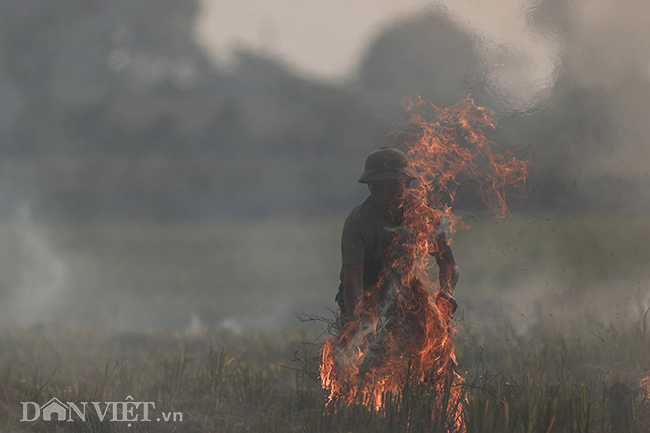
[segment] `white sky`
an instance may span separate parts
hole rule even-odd
[[[303,74],[326,80],[343,79],[357,67],[360,57],[376,34],[397,19],[408,17],[436,4],[442,4],[456,17],[459,23],[466,25],[476,32],[491,46],[506,46],[526,54],[526,70],[522,77],[521,63],[517,72],[499,71],[499,78],[503,86],[516,93],[527,92],[538,83],[546,82],[553,69],[552,59],[553,49],[548,42],[530,33],[526,28],[526,11],[535,0],[440,0],[436,2],[421,0],[201,0],[204,7],[196,28],[198,38],[220,62],[227,63],[230,51],[240,45],[269,52],[280,57]]]

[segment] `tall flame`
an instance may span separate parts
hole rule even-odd
[[[462,379],[455,371],[456,364],[453,342],[452,310],[450,304],[429,279],[426,270],[436,247],[433,235],[442,222],[448,222],[450,233],[465,225],[461,217],[452,211],[457,187],[463,182],[471,182],[487,206],[499,217],[509,214],[504,197],[516,186],[524,183],[528,161],[518,159],[512,149],[501,154],[495,151],[482,130],[497,126],[487,109],[475,106],[469,95],[452,107],[440,108],[414,95],[403,100],[404,114],[391,130],[388,137],[391,145],[405,150],[421,178],[409,192],[409,206],[405,206],[401,227],[392,229],[392,242],[386,254],[387,262],[379,277],[379,281],[363,293],[357,319],[347,322],[337,334],[330,337],[323,347],[320,376],[331,405],[368,404],[380,410],[387,396],[400,394],[408,380],[429,386],[436,391],[438,409],[446,411],[447,430],[451,432],[465,432],[464,395],[461,388]],[[436,116],[434,120],[426,120],[432,114]]]

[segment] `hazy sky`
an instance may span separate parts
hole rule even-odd
[[[203,0],[203,11],[197,23],[197,37],[221,61],[227,62],[228,55],[236,46],[245,46],[268,51],[284,59],[303,73],[323,79],[345,78],[357,66],[361,55],[378,32],[395,21],[439,5],[445,6],[458,22],[471,28],[485,43],[488,52],[495,47],[505,47],[526,54],[526,77],[521,77],[521,64],[516,74],[499,71],[500,78],[514,92],[529,91],[532,83],[545,81],[552,70],[552,45],[526,30],[526,10],[534,5],[534,0],[441,0],[436,2],[419,0]]]

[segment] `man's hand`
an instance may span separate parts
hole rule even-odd
[[[437,303],[438,303],[440,299],[441,299],[448,304],[451,310],[452,315],[454,314],[458,306],[457,302],[453,296],[449,295],[449,294],[442,290],[438,292],[437,297]]]

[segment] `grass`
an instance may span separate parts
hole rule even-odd
[[[396,432],[445,431],[445,417],[435,410],[436,397],[431,390],[413,385],[407,387],[402,395],[389,397],[385,409],[379,412],[361,404],[336,410],[325,405],[325,397],[310,365],[299,362],[315,357],[319,346],[306,344],[314,339],[304,334],[249,332],[240,336],[228,331],[212,332],[191,336],[174,333],[101,333],[43,327],[31,330],[16,328],[6,330],[0,338],[0,430],[46,432],[118,431],[235,432]],[[638,382],[645,374],[642,356],[643,323],[627,329],[609,328],[602,338],[616,345],[595,343],[569,344],[570,335],[520,335],[510,350],[467,344],[468,340],[480,340],[488,335],[471,335],[459,340],[459,365],[466,382],[468,432],[645,432],[650,426],[650,402]],[[22,402],[35,402],[43,405],[53,397],[65,402],[123,402],[129,394],[138,401],[155,403],[156,413],[182,413],[182,421],[126,424],[89,417],[85,422],[22,422]]]

